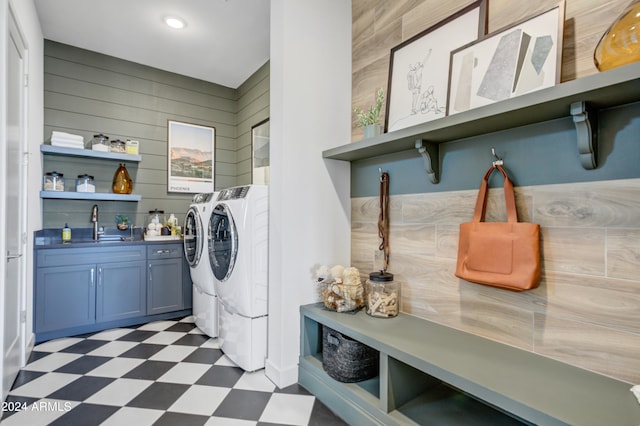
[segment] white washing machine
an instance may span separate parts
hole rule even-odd
[[[264,368],[267,348],[267,328],[268,260],[268,187],[263,185],[247,185],[220,191],[209,221],[208,238],[210,265],[215,278],[215,287],[218,298],[219,336],[220,347],[229,358],[246,371],[253,371]]]
[[[207,240],[207,225],[211,216],[212,204],[217,196],[217,193],[204,193],[195,195],[185,217],[185,221],[183,229],[185,257],[190,268],[190,273],[193,285],[193,306],[192,310],[196,325],[206,334],[211,337],[218,337],[218,311],[217,300],[214,283],[214,276],[209,261]]]

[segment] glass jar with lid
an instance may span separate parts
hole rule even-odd
[[[394,280],[393,274],[383,271],[370,273],[369,278],[366,282],[366,296],[367,302],[366,307],[366,311],[370,316],[386,318],[395,317],[398,315],[400,302],[400,284]]]
[[[43,180],[43,191],[56,191],[61,192],[65,190],[64,185],[64,175],[55,171],[51,172],[44,173]]]
[[[94,177],[87,174],[77,175],[76,184],[76,192],[82,192],[95,193],[95,188]]]
[[[109,137],[104,135],[101,133],[94,136],[92,140],[92,150],[104,152],[110,152],[110,148]]]
[[[122,153],[126,153],[126,144],[125,142],[118,139],[110,141],[110,152]]]
[[[148,222],[146,235],[151,237],[155,236],[159,236],[161,235],[165,220],[164,211],[156,209],[149,212]]]
[[[149,211],[149,223],[153,223],[157,225],[159,225],[158,224],[162,226],[164,223],[165,218],[164,215],[165,212],[162,210],[154,209],[153,211]]]

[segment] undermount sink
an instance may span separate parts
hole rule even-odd
[[[125,241],[125,237],[123,237],[119,235],[99,235],[98,242],[110,242],[121,241]]]

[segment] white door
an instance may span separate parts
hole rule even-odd
[[[25,66],[25,47],[12,14],[9,12],[9,19],[7,43],[7,84],[6,101],[6,140],[5,151],[6,165],[2,179],[4,183],[5,222],[3,226],[6,252],[3,303],[3,341],[2,396],[4,400],[19,371],[23,348],[24,325],[21,320],[23,294],[25,286],[25,257],[26,239],[24,214],[26,179],[24,156],[25,148],[25,93],[26,89]]]

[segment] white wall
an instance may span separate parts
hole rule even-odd
[[[348,265],[350,257],[350,163],[322,159],[322,151],[350,141],[351,53],[351,2],[343,0],[271,0],[271,84],[270,88],[271,144],[269,303],[268,351],[266,375],[281,388],[296,383],[299,351],[299,305],[315,302],[315,290],[311,278],[313,265],[320,263]]]

